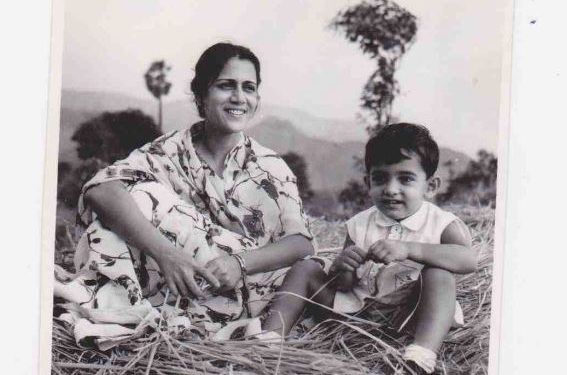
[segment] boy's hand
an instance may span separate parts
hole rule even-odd
[[[369,247],[368,257],[373,261],[388,264],[392,262],[406,260],[409,256],[409,247],[406,242],[401,241],[389,240],[379,240]]]
[[[366,258],[366,253],[361,249],[354,245],[350,245],[343,250],[335,259],[330,269],[330,273],[341,271],[353,272],[365,262]]]

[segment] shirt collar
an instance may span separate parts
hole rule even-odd
[[[414,231],[418,231],[424,224],[426,219],[427,213],[427,202],[423,202],[420,208],[412,215],[406,218],[399,222],[395,220],[388,217],[378,210],[375,219],[376,224],[383,227],[389,227],[394,225],[399,224],[408,229]]]

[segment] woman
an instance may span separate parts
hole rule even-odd
[[[156,305],[171,312],[172,322],[198,330],[204,335],[217,331],[229,321],[256,315],[263,309],[288,266],[313,253],[312,238],[297,190],[295,177],[280,157],[243,134],[259,105],[260,64],[256,56],[245,47],[220,42],[206,50],[197,63],[191,87],[199,113],[204,120],[186,130],[169,133],[133,152],[125,159],[102,170],[84,186],[79,208],[80,218],[88,226],[77,248],[75,264],[79,272],[71,276],[57,269],[55,295],[76,303],[66,305],[61,318],[73,323],[78,344],[109,347],[140,332],[140,321],[152,322]],[[176,307],[168,307],[166,300],[176,301],[172,294],[187,297],[177,301]],[[137,323],[137,330],[126,327]]]

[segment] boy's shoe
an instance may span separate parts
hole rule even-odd
[[[426,348],[414,343],[412,343],[405,348],[404,353],[402,357],[408,365],[413,370],[420,371],[424,372],[417,372],[420,374],[433,374],[435,370],[436,361],[437,357],[436,353],[427,348]]]

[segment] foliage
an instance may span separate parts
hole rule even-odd
[[[144,76],[146,87],[150,92],[158,101],[158,127],[161,132],[162,128],[162,96],[163,96],[168,94],[172,84],[166,80],[166,76],[171,67],[166,64],[164,60],[159,60],[152,63]]]
[[[361,105],[370,117],[369,132],[391,122],[391,111],[393,100],[399,92],[399,85],[394,76],[397,65],[400,59],[415,39],[417,28],[416,17],[406,10],[390,0],[366,0],[339,13],[331,22],[331,27],[342,32],[349,41],[358,44],[364,54],[369,55],[371,59],[376,59],[377,69],[370,77],[364,87],[361,97]]]
[[[497,159],[495,155],[484,150],[480,150],[477,154],[477,160],[471,160],[464,172],[450,179],[449,186],[446,192],[438,197],[439,201],[444,202],[475,204],[484,206],[489,205],[494,206],[496,199],[497,165]]]
[[[91,178],[101,169],[109,165],[109,163],[94,157],[83,161],[78,167],[64,175],[60,175],[58,179],[58,193],[57,191],[58,200],[63,203],[67,207],[73,209],[75,208],[83,186]]]
[[[151,141],[160,135],[153,119],[139,110],[130,109],[125,111],[111,112],[105,112],[80,124],[71,139],[78,143],[77,150],[81,163],[74,168],[67,162],[61,162],[58,166],[58,200],[70,209],[74,210],[83,185],[100,169],[116,161],[124,158],[132,151]]]
[[[114,112],[105,112],[81,124],[71,138],[78,143],[78,157],[83,160],[91,158],[96,158],[102,161],[110,164],[125,157],[133,150],[156,138],[161,134],[158,130],[153,119],[139,110],[129,109],[129,110]]]
[[[309,200],[314,194],[311,188],[310,183],[307,172],[307,165],[304,158],[300,155],[294,152],[289,152],[282,155],[282,157],[297,178],[297,181],[299,193],[302,200]]]
[[[368,194],[368,187],[364,184],[357,180],[351,178],[348,182],[346,187],[339,192],[338,199],[339,202],[343,207],[345,215],[349,217],[371,206],[372,203]]]

